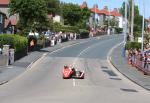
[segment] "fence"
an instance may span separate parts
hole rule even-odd
[[[149,61],[150,57],[146,58],[148,59],[146,61],[144,57],[143,59],[140,55],[132,55],[134,56],[129,56],[128,59],[128,63],[135,67],[139,70],[143,72],[145,76],[146,75],[150,75],[150,62]]]

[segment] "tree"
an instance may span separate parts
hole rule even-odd
[[[134,8],[135,9],[134,12],[135,17],[134,18],[134,32],[135,30],[134,36],[137,36],[135,35],[139,36],[140,32],[141,34],[142,28],[142,20],[143,16],[140,15],[139,11],[139,7],[135,5]],[[132,5],[132,0],[128,0],[129,3],[128,8],[128,12],[127,12],[129,24],[130,24],[131,17],[131,13],[132,9],[131,11],[132,7],[131,9]],[[125,10],[125,1],[122,5],[121,9],[120,7],[120,12],[123,16],[124,18]]]
[[[82,28],[86,28],[85,27],[90,15],[90,10],[89,12],[88,8],[80,8],[80,6],[79,5],[68,3],[70,4],[63,3],[61,4],[63,12],[64,13],[62,13],[64,18],[64,22],[66,25],[77,26]]]
[[[47,10],[46,1],[44,0],[11,0],[10,3],[9,8],[10,6],[10,15],[18,14],[19,15],[19,19],[18,28],[20,28],[21,31],[26,32],[24,31],[29,32],[30,29],[34,29],[38,26],[40,26],[40,29],[42,25],[46,25],[48,24],[47,15]]]
[[[54,17],[55,15],[56,14],[60,14],[60,1],[58,0],[45,0],[48,8],[48,12],[49,14],[53,14]]]

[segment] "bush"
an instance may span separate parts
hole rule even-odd
[[[0,48],[2,48],[4,44],[5,45],[10,45],[10,49],[11,48],[15,49],[15,55],[17,55],[17,54],[20,55],[26,55],[27,53],[27,47],[28,43],[27,38],[17,35],[7,34],[2,34],[4,35],[0,35]],[[17,57],[15,57],[19,59],[18,55]]]
[[[84,38],[88,38],[89,36],[89,31],[85,29],[79,29],[80,34],[80,38],[83,39]]]
[[[75,26],[71,26],[61,25],[57,23],[54,23],[53,26],[53,31],[58,32],[62,31],[63,32],[69,32],[78,33],[79,32],[79,28]]]
[[[133,49],[140,49],[141,47],[141,43],[135,42],[127,42],[125,47],[126,49],[127,50],[128,50],[132,48]]]
[[[123,32],[123,28],[115,28],[117,34],[119,34]]]

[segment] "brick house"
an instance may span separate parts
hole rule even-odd
[[[15,29],[15,27],[17,23],[18,19],[17,21],[18,16],[17,15],[9,16],[9,4],[10,0],[0,0],[0,14],[2,14],[3,21],[1,25],[3,26],[0,27],[0,31],[2,31],[0,33],[4,33],[10,34],[14,33]]]

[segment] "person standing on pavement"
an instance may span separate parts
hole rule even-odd
[[[145,53],[144,56],[144,69],[148,69],[148,64],[147,60],[148,58],[147,53]]]

